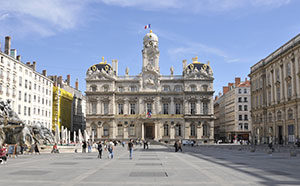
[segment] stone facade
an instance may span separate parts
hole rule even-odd
[[[297,138],[299,141],[300,125],[300,76],[300,35],[298,35],[289,41],[274,52],[251,67],[251,74],[250,72],[251,84],[252,110],[254,143],[264,143],[287,144],[296,142]]]
[[[250,111],[251,107],[250,85],[250,81],[246,79],[244,82],[241,82],[240,78],[235,78],[235,83],[228,83],[228,86],[223,87],[223,93],[215,97],[214,108],[216,119],[214,124],[215,128],[215,140],[221,140],[224,142],[232,142],[235,140],[251,140],[251,136],[250,134],[252,124]]]
[[[102,59],[102,62],[94,65],[89,68],[86,75],[87,123],[87,130],[90,135],[94,135],[94,139],[112,139],[127,140],[131,138],[152,139],[162,141],[172,141],[178,139],[190,139],[207,142],[213,141],[214,137],[213,90],[213,74],[209,62],[205,64],[198,62],[198,58],[193,58],[193,62],[188,65],[186,60],[183,61],[183,75],[173,75],[174,70],[172,66],[170,69],[170,75],[160,75],[159,58],[160,52],[158,46],[158,37],[151,31],[144,36],[142,53],[143,59],[143,63],[142,72],[135,76],[130,76],[128,67],[125,71],[125,76],[118,76],[118,60],[112,60],[112,66]]]
[[[12,108],[24,122],[24,123],[28,125],[39,124],[51,130],[52,116],[52,97],[53,81],[48,78],[46,70],[43,70],[42,74],[36,71],[36,62],[30,63],[29,61],[25,64],[21,61],[21,57],[19,54],[17,57],[17,49],[10,49],[11,43],[11,39],[8,35],[5,39],[5,52],[2,52],[0,47],[0,98],[7,100],[11,100],[11,106]]]

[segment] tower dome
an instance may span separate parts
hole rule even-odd
[[[152,32],[152,30],[150,30],[150,32],[145,35],[143,41],[144,39],[144,43],[149,41],[153,41],[158,42],[158,36]]]

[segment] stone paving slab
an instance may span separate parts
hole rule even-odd
[[[300,157],[291,158],[282,153],[270,155],[265,153],[258,152],[252,153],[245,151],[235,151],[224,148],[219,148],[184,147],[184,152],[175,153],[173,150],[163,146],[152,145],[150,150],[143,150],[138,146],[133,153],[133,159],[129,160],[129,154],[126,148],[119,146],[116,147],[114,159],[107,159],[108,154],[104,151],[103,159],[97,159],[97,153],[71,153],[31,155],[26,155],[15,158],[9,159],[7,164],[0,165],[0,185],[13,185],[32,186],[36,185],[40,186],[57,185],[69,186],[78,185],[103,185],[107,186],[116,185],[153,185],[158,186],[165,185],[169,186],[190,185],[294,185],[300,185]]]

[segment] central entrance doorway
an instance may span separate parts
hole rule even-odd
[[[144,124],[145,128],[145,134],[144,138],[147,139],[154,139],[155,137],[155,128],[154,123],[146,123]]]
[[[283,144],[283,131],[282,126],[278,126],[278,142],[279,144]]]

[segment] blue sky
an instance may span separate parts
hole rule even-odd
[[[174,66],[175,74],[182,74],[182,60],[186,58],[190,64],[192,57],[198,56],[200,62],[210,61],[215,77],[214,85],[216,93],[222,90],[222,86],[233,81],[236,76],[244,78],[249,74],[250,67],[285,43],[300,32],[300,1],[294,0],[153,0],[35,0],[0,0],[0,39],[3,50],[4,37],[8,35],[12,36],[12,48],[16,48],[22,56],[22,62],[37,61],[37,68],[40,72],[44,69],[48,70],[48,75],[62,75],[65,79],[67,74],[71,74],[71,81],[73,86],[76,79],[79,78],[79,88],[85,92],[85,73],[90,66],[99,62],[103,55],[110,64],[112,59],[119,59],[119,74],[124,75],[126,66],[130,69],[129,74],[135,75],[141,72],[142,58],[141,54],[143,38],[147,31],[143,28],[147,24],[151,24],[152,30],[159,36],[160,62],[161,73],[166,75],[170,74],[170,67]]]

